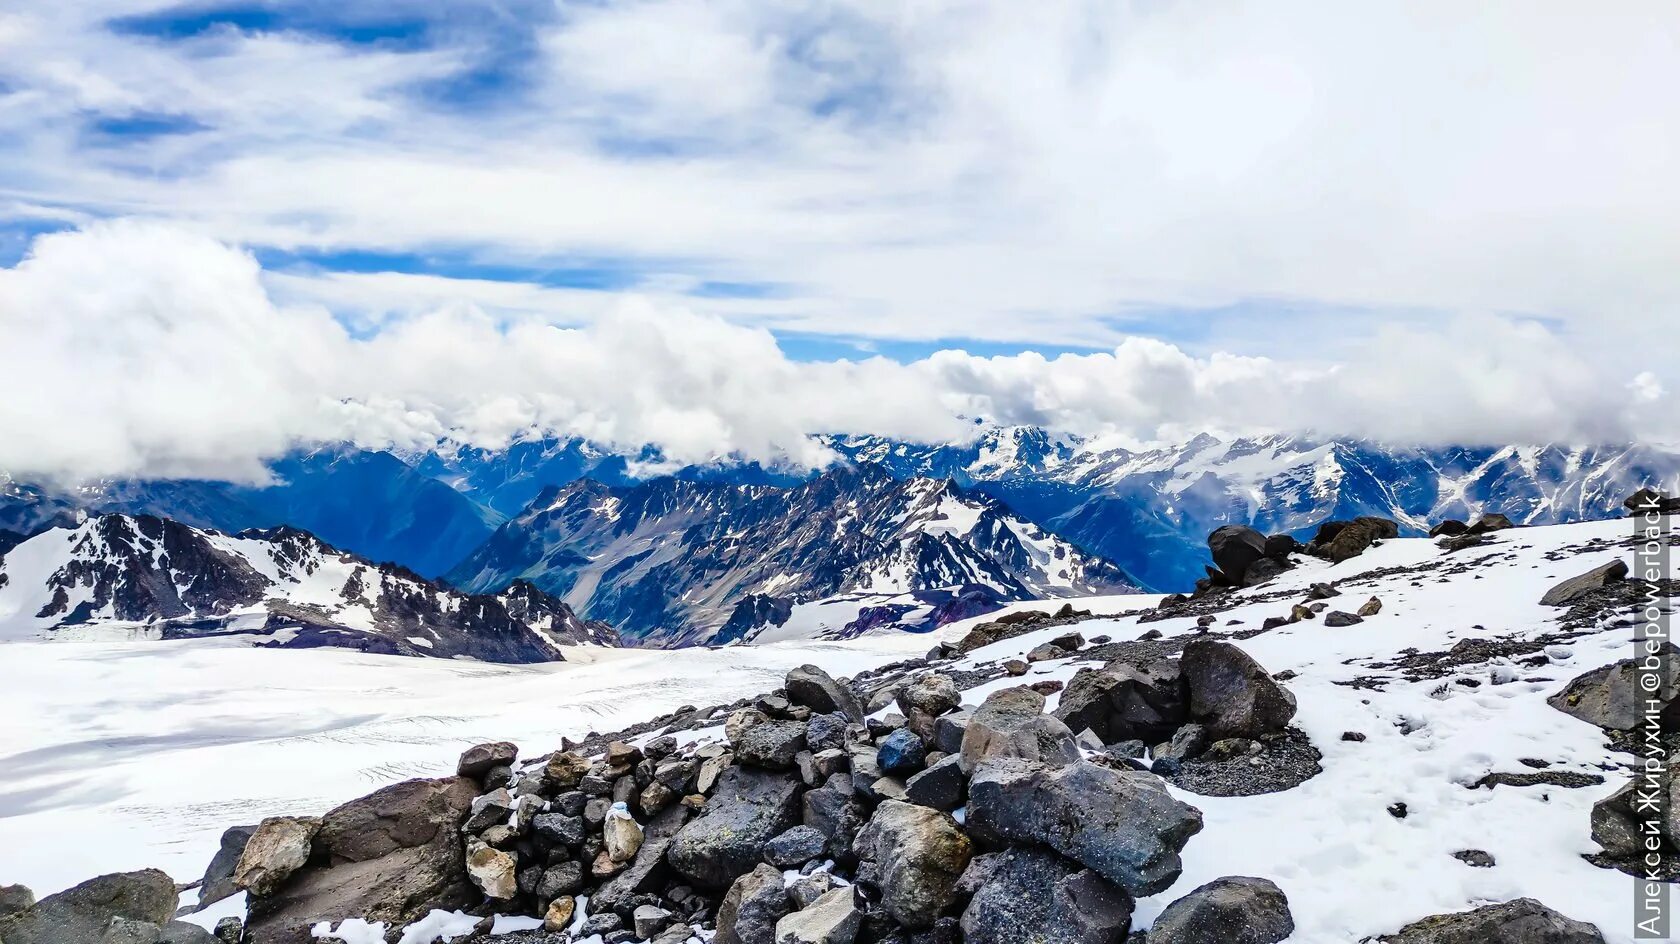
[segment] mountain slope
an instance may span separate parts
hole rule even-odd
[[[345,646],[374,652],[445,657],[466,656],[499,663],[561,660],[562,645],[614,643],[610,629],[580,620],[564,604],[526,584],[515,584],[496,596],[470,596],[430,582],[409,571],[346,554],[295,528],[252,530],[230,535],[152,516],[110,515],[91,517],[73,529],[50,529],[16,545],[0,557],[0,638],[133,635],[166,638],[227,633],[256,633],[260,644],[291,646]]]
[[[1119,568],[1021,520],[996,500],[966,492],[946,480],[897,479],[875,466],[839,466],[796,487],[749,486],[666,478],[632,486],[609,486],[585,480],[545,494],[448,575],[450,582],[474,590],[494,589],[520,577],[564,598],[579,611],[613,623],[627,633],[663,642],[718,641],[718,629],[729,623],[737,636],[786,612],[789,606],[854,591],[890,595],[947,588],[971,588],[995,601],[1118,591],[1136,586]]]

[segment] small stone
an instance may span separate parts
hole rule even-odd
[[[466,861],[468,875],[472,882],[488,898],[504,900],[513,898],[517,893],[517,857],[514,853],[498,850],[479,840],[473,839],[468,842]]]
[[[1006,673],[1012,677],[1020,677],[1025,675],[1029,671],[1030,667],[1028,663],[1020,659],[1010,659],[1003,662],[1003,667]]]
[[[552,900],[545,911],[543,919],[543,930],[556,933],[567,931],[572,921],[576,907],[576,899],[570,896],[562,896]]]
[[[1455,851],[1452,856],[1469,866],[1479,868],[1490,868],[1495,866],[1496,862],[1493,856],[1483,850],[1475,849]]]
[[[608,812],[603,825],[603,837],[606,852],[614,863],[626,863],[633,859],[642,844],[644,836],[643,829],[630,814],[625,804],[617,803]]]
[[[1381,611],[1382,605],[1381,600],[1375,596],[1371,596],[1356,612],[1359,617],[1369,617],[1377,615]]]
[[[1363,622],[1363,617],[1342,611],[1329,611],[1324,618],[1324,626],[1332,628],[1336,628],[1349,626]]]
[[[516,745],[508,742],[494,742],[469,747],[459,758],[457,769],[458,775],[476,779],[482,778],[494,767],[511,765],[517,757],[518,751]]]

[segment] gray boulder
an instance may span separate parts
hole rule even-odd
[[[1428,917],[1408,925],[1395,934],[1379,939],[1390,944],[1603,944],[1604,938],[1594,925],[1569,919],[1533,899],[1521,898],[1507,902],[1480,907],[1470,911]]]
[[[785,678],[784,687],[790,702],[808,707],[814,712],[825,713],[839,712],[844,714],[854,723],[862,723],[865,717],[863,705],[847,686],[840,683],[819,667],[807,664],[790,670]]]
[[[1200,811],[1171,797],[1160,778],[1140,771],[1117,770],[1083,761],[1059,767],[1013,758],[994,758],[979,765],[970,781],[967,824],[982,839],[1044,845],[1099,873],[1109,881],[1138,896],[1156,894],[1170,886],[1183,869],[1179,851],[1203,827]]]
[[[207,867],[201,882],[196,910],[201,910],[211,904],[226,899],[239,891],[233,880],[233,875],[248,840],[256,830],[256,826],[232,826],[223,832],[218,850]]]
[[[906,797],[910,802],[947,812],[957,809],[966,797],[967,779],[961,769],[959,755],[950,755],[910,778],[906,783]]]
[[[726,889],[737,877],[753,870],[761,860],[760,852],[766,842],[799,823],[801,781],[795,776],[736,766],[724,771],[700,815],[680,830],[666,852],[667,861],[680,874],[700,887]]]
[[[162,927],[156,940],[158,944],[219,944],[217,938],[201,927],[182,921],[171,921]]]
[[[972,844],[953,819],[943,812],[905,802],[889,800],[882,802],[854,844],[860,858],[875,864],[882,906],[898,923],[913,929],[930,927],[953,901],[956,883],[967,867],[972,855]]]
[[[36,899],[31,889],[20,884],[0,885],[0,920],[12,914],[26,910],[36,905]]]
[[[961,702],[960,692],[951,677],[940,674],[930,674],[917,679],[897,693],[896,702],[901,712],[908,718],[918,711],[936,717],[958,707]]]
[[[973,893],[960,921],[965,944],[1017,944],[1034,941],[1056,942],[1060,944],[1119,944],[1126,939],[1134,906],[1129,895],[1092,871],[1080,868],[1050,852],[1022,847],[977,858],[961,881],[962,889]]]
[[[1159,916],[1149,932],[1150,944],[1274,944],[1289,937],[1295,929],[1286,896],[1273,882],[1262,878],[1224,877],[1200,886],[1170,904]]]
[[[1019,757],[1054,764],[1071,762],[1080,756],[1071,730],[1060,720],[1043,714],[1045,697],[1029,688],[1017,687],[993,692],[974,713],[964,731],[960,752],[962,770],[968,772],[985,759],[996,757]]]
[[[765,720],[743,731],[733,745],[736,760],[740,763],[772,770],[785,770],[792,769],[800,752],[807,750],[806,726],[803,722],[791,721]]]
[[[1140,667],[1117,659],[1098,669],[1080,669],[1062,692],[1055,716],[1074,731],[1092,730],[1106,745],[1136,738],[1153,744],[1171,737],[1172,733],[1189,718],[1189,694],[1176,660],[1159,660]]]
[[[857,937],[863,916],[856,906],[853,888],[841,887],[828,892],[807,907],[785,917],[776,926],[775,944],[853,944]]]
[[[1264,668],[1236,646],[1222,641],[1199,639],[1187,644],[1180,658],[1181,670],[1189,688],[1191,718],[1205,726],[1210,740],[1238,737],[1256,738],[1283,731],[1297,710],[1293,694],[1271,678]]]
[[[518,756],[517,746],[509,742],[493,742],[473,746],[467,749],[459,758],[457,768],[457,775],[481,780],[492,768],[511,765]]]
[[[1326,627],[1337,628],[1351,626],[1363,622],[1363,616],[1338,610],[1333,610],[1325,613],[1323,623]]]
[[[1569,578],[1553,586],[1541,597],[1540,604],[1548,606],[1567,606],[1595,591],[1625,579],[1630,569],[1624,560],[1617,559],[1575,577]]]
[[[461,830],[479,786],[471,778],[453,777],[433,780],[417,779],[392,785],[327,812],[315,837],[315,858],[272,895],[250,897],[246,944],[313,944],[309,930],[315,923],[355,916],[399,926],[418,920],[434,907],[449,910],[476,904],[479,894],[468,877]]]
[[[725,895],[717,913],[714,944],[774,944],[777,923],[792,910],[789,893],[780,870],[768,864],[761,864],[752,871],[736,879]]]
[[[1610,730],[1633,731],[1644,723],[1643,710],[1646,696],[1638,690],[1638,666],[1634,659],[1627,659],[1585,673],[1571,681],[1559,692],[1548,699],[1548,704],[1582,721]],[[1666,642],[1660,651],[1664,678],[1659,692],[1653,695],[1665,704],[1659,717],[1662,728],[1669,732],[1680,730],[1680,650]]]
[[[247,842],[235,869],[233,881],[236,886],[258,896],[272,894],[294,873],[307,863],[312,853],[313,840],[323,822],[317,817],[271,817],[263,820]]]
[[[177,899],[174,883],[167,874],[155,869],[103,875],[43,899],[31,906],[0,917],[0,940],[10,944],[97,944],[113,922],[149,925],[154,935],[174,917]]]
[[[1213,531],[1207,540],[1215,566],[1232,585],[1241,585],[1250,566],[1266,556],[1266,537],[1258,531],[1247,526],[1231,524],[1223,526]]]
[[[827,848],[828,837],[814,827],[800,824],[777,836],[765,845],[763,855],[766,862],[782,869],[796,869],[808,862],[821,857]]]

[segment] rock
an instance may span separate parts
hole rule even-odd
[[[569,816],[562,813],[544,813],[533,818],[531,827],[533,834],[552,845],[576,849],[585,842],[589,831],[585,819],[579,816]]]
[[[1653,514],[1680,514],[1680,497],[1672,497],[1649,487],[1643,487],[1624,500],[1623,505],[1632,515]]]
[[[852,857],[852,840],[868,816],[862,805],[853,798],[853,789],[848,778],[840,777],[843,786],[835,786],[836,781],[831,778],[831,784],[820,789],[808,791],[802,799],[803,824],[811,826],[829,838],[826,855],[839,861],[849,861]]]
[[[260,896],[273,894],[286,880],[309,861],[312,851],[313,840],[323,824],[317,817],[272,817],[262,820],[246,844],[234,872],[233,883],[239,888]]]
[[[518,861],[516,854],[496,849],[479,840],[470,840],[467,845],[466,866],[469,877],[475,886],[488,898],[504,900],[513,898],[518,893],[517,882]]]
[[[457,767],[457,775],[480,780],[494,767],[511,765],[518,756],[517,746],[508,742],[494,742],[477,745],[469,748],[460,756]]]
[[[1363,617],[1369,617],[1377,615],[1381,611],[1382,603],[1380,599],[1373,595],[1356,611],[1356,615]]]
[[[1309,549],[1316,555],[1338,563],[1358,556],[1378,540],[1397,537],[1399,533],[1398,524],[1390,519],[1373,516],[1362,516],[1349,521],[1329,521],[1322,524]]]
[[[804,665],[789,671],[784,684],[788,699],[795,704],[807,706],[814,712],[827,713],[842,712],[854,723],[862,723],[865,715],[862,705],[850,689],[835,680],[819,667],[812,665]]]
[[[1567,606],[1597,590],[1625,579],[1629,570],[1627,563],[1621,559],[1616,559],[1580,575],[1564,580],[1551,588],[1541,597],[1540,604],[1547,606]]]
[[[1326,627],[1336,628],[1350,626],[1363,622],[1363,617],[1343,611],[1332,610],[1326,613],[1324,617],[1324,623]]]
[[[765,844],[763,855],[766,862],[781,869],[796,869],[808,862],[820,858],[825,853],[828,837],[813,826],[803,825],[794,826]]]
[[[1308,621],[1314,619],[1317,614],[1310,607],[1302,604],[1296,604],[1292,606],[1290,617],[1290,622],[1295,622]]]
[[[1572,680],[1559,692],[1548,699],[1548,704],[1582,721],[1610,730],[1633,731],[1644,723],[1644,694],[1636,690],[1640,676],[1634,659],[1626,659],[1588,672]],[[1665,673],[1660,690],[1650,695],[1665,704],[1659,718],[1664,731],[1680,731],[1680,649],[1664,642],[1661,661]]]
[[[478,894],[467,874],[461,829],[479,786],[469,778],[454,777],[435,780],[411,780],[389,786],[327,812],[315,839],[315,861],[297,872],[274,896],[251,898],[245,944],[309,944],[309,928],[321,920],[337,921],[350,914],[400,927],[422,918],[432,907],[450,911],[477,903]]]
[[[157,944],[162,930],[157,924],[118,917],[112,919],[98,940],[98,944]]]
[[[950,677],[940,674],[929,674],[918,679],[898,692],[896,702],[901,712],[908,718],[918,710],[935,717],[957,708],[961,702],[961,695],[955,683]]]
[[[1283,731],[1297,708],[1292,694],[1272,679],[1266,670],[1236,646],[1221,641],[1198,639],[1187,644],[1180,658],[1180,666],[1190,692],[1190,716],[1206,727],[1209,738],[1216,740],[1232,737],[1256,738]]]
[[[1493,868],[1497,863],[1492,855],[1483,850],[1474,849],[1454,851],[1453,857],[1469,866],[1477,868]]]
[[[632,766],[640,762],[643,758],[643,753],[639,748],[622,741],[615,740],[608,744],[604,756],[608,765],[615,768]]]
[[[733,740],[735,759],[740,763],[772,770],[788,770],[795,766],[797,755],[808,748],[804,722],[767,720],[750,727]]]
[[[217,852],[207,867],[201,882],[196,910],[202,910],[209,905],[238,893],[239,889],[233,880],[234,872],[247,843],[257,827],[253,826],[232,826],[223,832]]]
[[[1461,519],[1445,519],[1433,526],[1427,536],[1433,538],[1443,536],[1451,537],[1465,533],[1468,529],[1468,524]]]
[[[36,899],[31,889],[21,884],[0,886],[0,919],[4,919],[8,915],[27,910],[35,905]]]
[[[1467,532],[1459,535],[1443,537],[1436,545],[1447,552],[1454,552],[1489,543],[1490,539],[1478,533],[1471,533]]]
[[[1266,537],[1256,530],[1246,526],[1232,524],[1223,526],[1213,531],[1207,540],[1215,566],[1232,585],[1241,585],[1249,567],[1266,556]]]
[[[157,944],[219,944],[218,939],[205,929],[183,921],[171,921],[162,926],[161,931],[156,938]]]
[[[622,803],[615,803],[608,812],[603,824],[603,839],[606,852],[615,863],[627,863],[635,856],[643,843],[643,829],[630,814],[626,805]]]
[[[1263,878],[1225,877],[1202,885],[1168,905],[1156,920],[1149,933],[1150,944],[1275,944],[1289,937],[1295,930],[1287,898],[1275,884]]]
[[[585,883],[584,868],[581,862],[568,860],[550,866],[543,872],[534,892],[539,901],[553,900],[559,897],[571,895],[583,890]]]
[[[463,828],[469,833],[480,834],[492,826],[503,823],[508,820],[517,803],[506,789],[498,788],[475,798],[472,804],[471,813]]]
[[[672,870],[667,864],[667,854],[672,843],[689,820],[690,812],[686,807],[679,805],[663,810],[646,824],[641,845],[633,860],[619,870],[618,874],[596,891],[591,900],[597,910],[617,907],[634,894],[666,888]]]
[[[767,841],[799,823],[801,785],[796,777],[751,768],[729,767],[720,777],[714,793],[697,818],[683,827],[671,844],[666,858],[677,872],[701,887],[726,889],[737,877],[752,870],[760,860],[760,850]]]
[[[921,770],[925,760],[925,749],[920,737],[908,729],[899,729],[883,739],[877,753],[877,762],[883,772],[889,775],[907,777]]]
[[[1641,773],[1613,794],[1599,801],[1593,806],[1590,818],[1592,838],[1602,846],[1609,857],[1631,862],[1644,856],[1647,838],[1656,838],[1671,849],[1680,847],[1680,798],[1680,779],[1672,776],[1656,778],[1656,783],[1648,782]],[[1645,832],[1646,817],[1651,813],[1653,805],[1661,805],[1660,837],[1648,837]]]
[[[1139,771],[1114,769],[1083,761],[1059,767],[1013,758],[993,758],[979,765],[970,781],[967,822],[970,829],[992,839],[1045,845],[1093,870],[1135,896],[1156,894],[1170,886],[1182,870],[1179,853],[1188,840],[1203,827],[1200,811],[1171,797],[1158,777]]]
[[[543,918],[543,929],[550,932],[558,933],[566,931],[572,922],[576,911],[576,899],[570,896],[561,896],[552,900],[546,908]]]
[[[845,733],[849,722],[844,714],[835,713],[813,714],[806,724],[806,736],[808,749],[815,753],[830,749],[844,750],[846,746]]]
[[[1509,529],[1515,527],[1514,523],[1505,515],[1496,513],[1485,513],[1464,532],[1477,535],[1499,530]]]
[[[948,754],[955,754],[961,751],[961,743],[973,714],[965,708],[942,715],[936,719],[934,727],[933,749]]]
[[[774,944],[852,944],[856,941],[863,914],[857,909],[852,887],[841,887],[828,892],[809,906],[783,918],[776,924]]]
[[[576,788],[592,766],[587,759],[572,751],[561,751],[552,755],[544,767],[544,778],[557,789],[563,791]]]
[[[1040,941],[1061,944],[1115,944],[1124,940],[1129,930],[1133,908],[1130,897],[1092,871],[1081,869],[1051,852],[1022,847],[978,858],[961,880],[974,893],[960,920],[964,944],[1017,944]]]
[[[1068,763],[1080,757],[1070,728],[1058,719],[1042,714],[1045,700],[1043,695],[1026,688],[1010,688],[993,692],[974,713],[965,730],[959,754],[963,771],[972,771],[980,761],[993,757],[1020,757],[1052,763]]]
[[[1572,920],[1528,897],[1485,906],[1469,911],[1428,917],[1408,925],[1395,934],[1378,939],[1389,944],[1603,944],[1604,938],[1594,925]]]
[[[1004,661],[1002,666],[1006,674],[1012,677],[1020,677],[1025,676],[1030,669],[1029,663],[1021,659],[1010,659]]]
[[[928,928],[952,902],[957,880],[968,866],[973,846],[950,816],[936,810],[896,800],[883,801],[856,840],[858,857],[876,863],[882,905],[897,923],[912,928]]]
[[[906,798],[911,802],[946,812],[952,811],[961,806],[966,796],[967,778],[962,772],[960,755],[951,754],[906,781]]]
[[[835,888],[843,887],[843,883],[830,872],[820,871],[805,875],[786,888],[794,910],[799,910],[807,907]]]
[[[1056,645],[1047,642],[1028,651],[1025,656],[1026,661],[1031,664],[1065,658],[1069,653]]]
[[[759,864],[754,870],[739,877],[729,888],[718,909],[713,944],[774,944],[777,923],[792,910],[788,892],[781,871],[769,864]]]
[[[1105,744],[1137,738],[1154,744],[1167,738],[1189,718],[1189,694],[1176,661],[1162,659],[1139,667],[1116,659],[1100,669],[1081,669],[1068,684],[1054,715],[1075,730],[1091,729]]]
[[[1252,587],[1257,586],[1285,573],[1290,568],[1286,563],[1275,558],[1269,556],[1260,559],[1249,565],[1244,575],[1242,583],[1243,587]]]
[[[1183,726],[1174,734],[1170,742],[1155,749],[1153,756],[1157,759],[1171,759],[1181,761],[1199,756],[1207,746],[1208,740],[1206,729],[1200,724],[1191,723]]]
[[[167,874],[154,869],[108,874],[91,879],[69,889],[42,899],[31,906],[0,917],[0,939],[9,944],[98,944],[113,921],[138,922],[152,926],[153,933],[173,919],[177,898],[174,883]],[[13,903],[21,901],[21,893],[13,892]]]
[[[770,721],[770,717],[757,707],[744,707],[730,713],[725,722],[725,738],[732,743],[738,742],[751,727]]]
[[[221,919],[216,924],[214,934],[219,944],[239,944],[243,937],[244,928],[242,919],[234,916],[229,916]]]
[[[673,917],[669,911],[655,905],[648,904],[639,906],[634,911],[632,917],[632,925],[638,939],[646,940],[654,937],[670,924]]]

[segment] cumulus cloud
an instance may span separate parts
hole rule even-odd
[[[1200,357],[1158,340],[1132,336],[1106,353],[980,357],[952,349],[909,364],[882,359],[799,362],[789,359],[769,332],[646,299],[626,298],[584,327],[561,327],[537,316],[493,315],[468,304],[441,305],[353,332],[321,305],[276,302],[250,252],[201,235],[154,223],[117,221],[37,238],[29,257],[0,273],[0,344],[9,365],[0,375],[0,469],[19,478],[73,482],[126,475],[261,480],[264,461],[296,447],[344,441],[375,447],[424,448],[444,439],[494,448],[532,432],[575,435],[627,450],[654,444],[674,463],[701,462],[724,455],[819,465],[831,458],[809,438],[818,433],[872,433],[929,442],[962,438],[975,418],[1146,440],[1178,438],[1200,430],[1308,432],[1430,442],[1613,441],[1649,435],[1674,411],[1653,378],[1597,370],[1541,324],[1495,318],[1453,323],[1445,333],[1396,328],[1337,364],[1292,362],[1222,353]]]

